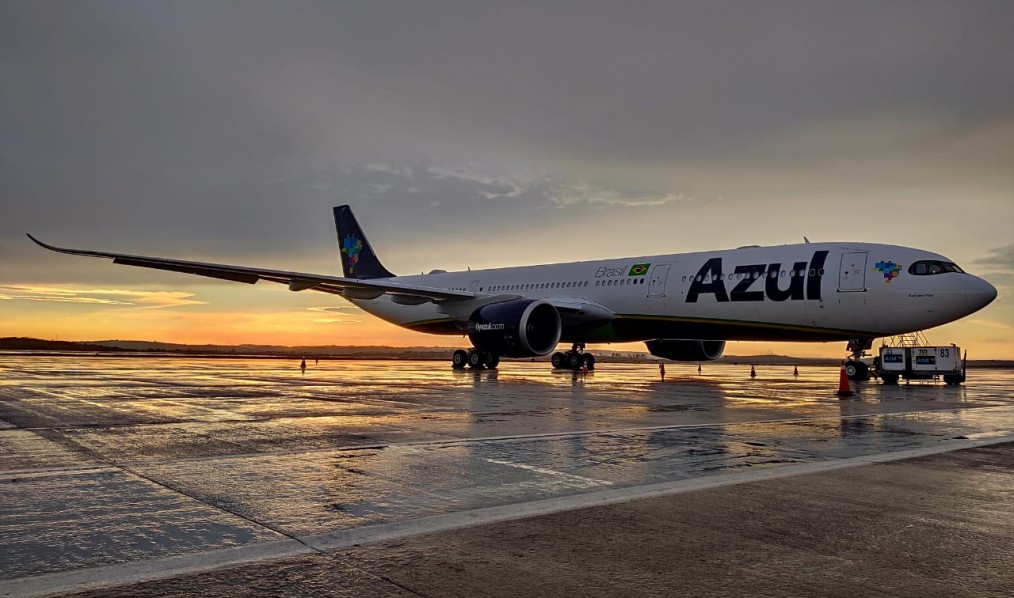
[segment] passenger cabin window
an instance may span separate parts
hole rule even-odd
[[[953,263],[934,260],[924,260],[915,262],[909,267],[908,272],[914,275],[933,275],[948,272],[963,273],[962,269]]]

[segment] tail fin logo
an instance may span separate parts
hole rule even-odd
[[[346,235],[342,241],[341,252],[346,256],[347,274],[351,276],[356,274],[355,268],[358,263],[361,250],[364,243],[353,235]]]

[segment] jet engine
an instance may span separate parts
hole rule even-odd
[[[507,357],[529,357],[546,355],[555,349],[560,340],[562,332],[562,322],[558,310],[551,304],[542,300],[520,299],[511,301],[489,304],[476,309],[471,315],[467,324],[468,337],[476,349]]]
[[[709,361],[717,359],[723,355],[726,341],[704,340],[658,339],[646,341],[647,349],[651,355],[677,361]]]

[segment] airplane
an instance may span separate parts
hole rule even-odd
[[[372,315],[405,328],[426,333],[467,336],[472,346],[452,352],[453,368],[496,369],[501,357],[526,358],[550,355],[554,369],[595,369],[595,355],[586,351],[586,344],[643,341],[652,356],[678,361],[718,360],[729,340],[823,342],[848,340],[853,375],[862,364],[858,359],[874,339],[918,331],[954,321],[982,309],[997,297],[997,289],[939,254],[901,246],[856,242],[831,242],[742,247],[735,249],[452,272],[437,270],[421,275],[395,276],[382,265],[348,205],[333,207],[343,277],[56,247],[27,236],[45,249],[68,254],[113,259],[113,263],[171,271],[251,284],[264,280],[288,285],[291,292],[316,291],[338,295]],[[568,351],[555,351],[561,342],[572,344]]]

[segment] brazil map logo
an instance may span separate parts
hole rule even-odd
[[[880,261],[875,264],[875,269],[883,273],[885,279],[885,283],[890,283],[893,279],[897,277],[902,267],[901,265],[891,261]]]
[[[632,265],[628,273],[628,276],[641,276],[645,275],[648,271],[650,263],[644,264],[636,264]]]
[[[355,267],[358,262],[360,252],[363,246],[363,242],[352,235],[348,235],[342,240],[341,252],[347,256],[347,268],[350,275],[355,274]]]

